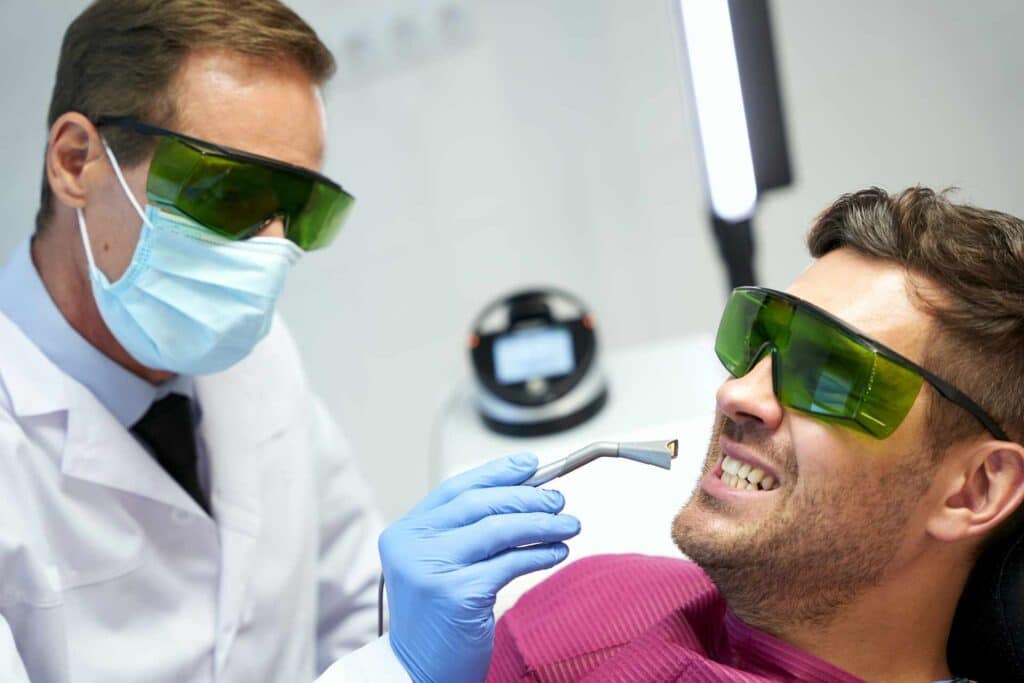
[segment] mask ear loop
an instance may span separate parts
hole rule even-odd
[[[94,259],[89,238],[86,227],[86,223],[83,212],[81,207],[76,207],[76,214],[78,219],[79,229],[86,255],[90,272],[97,270]]]
[[[151,229],[153,228],[137,200],[132,192],[125,179],[119,164],[114,154],[105,139],[101,138],[101,142],[114,170],[116,176],[123,190],[142,221]]]
[[[152,229],[152,225],[146,216],[123,176],[119,163],[105,139],[101,135],[100,139],[106,154],[112,166],[119,183],[133,207],[145,225]],[[98,271],[91,246],[84,213],[81,207],[76,207],[76,213],[78,220],[80,233],[86,254],[88,264],[91,271]]]
[[[151,229],[153,227],[129,187],[124,177],[117,159],[105,139],[101,135],[100,139],[106,154],[112,166],[119,183],[133,207],[145,225]],[[79,228],[86,254],[88,264],[91,271],[98,271],[93,254],[82,207],[76,207],[76,213],[78,220]]]

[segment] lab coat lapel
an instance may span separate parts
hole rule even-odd
[[[165,472],[156,461],[132,435],[98,400],[90,391],[66,375],[64,381],[69,405],[66,443],[61,468],[64,475],[141,496],[201,516],[206,515],[195,501]]]
[[[223,670],[245,606],[252,566],[252,554],[260,532],[261,520],[263,473],[267,456],[287,426],[286,417],[275,399],[274,387],[266,386],[265,374],[248,370],[249,363],[243,362],[224,373],[196,378],[196,393],[202,413],[199,432],[204,443],[209,463],[212,511],[218,525],[221,543],[221,574],[218,604],[218,628],[215,662],[218,673]]]
[[[164,472],[160,466],[89,390],[58,368],[7,317],[0,314],[0,348],[5,349],[0,364],[0,378],[10,397],[14,413],[20,417],[30,417],[53,413],[65,413],[67,417],[66,434],[60,465],[63,475],[148,498],[198,515],[205,514],[195,502]]]

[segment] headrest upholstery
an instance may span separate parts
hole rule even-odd
[[[948,663],[953,674],[982,682],[993,681],[1024,681],[1024,532],[1018,527],[1013,533],[999,540],[985,551],[975,565],[957,607],[947,649]]]

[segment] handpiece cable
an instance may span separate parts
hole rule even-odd
[[[381,572],[379,580],[378,591],[378,637],[382,637],[384,632],[384,613],[383,606],[385,582],[383,572]]]
[[[428,451],[428,478],[436,483],[440,475],[441,465],[439,458],[440,426],[442,422],[451,412],[457,402],[463,398],[466,393],[461,385],[457,384],[446,393],[442,400],[440,407],[431,424]],[[378,638],[384,635],[384,599],[385,579],[381,571],[378,587]]]

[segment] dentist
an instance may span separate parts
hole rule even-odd
[[[309,387],[291,336],[273,311],[289,272],[307,252],[330,244],[354,200],[339,184],[320,174],[327,137],[320,88],[335,68],[332,56],[309,26],[277,0],[96,0],[77,17],[65,33],[50,108],[41,201],[35,229],[0,273],[0,681],[42,683],[103,680],[168,681],[417,681],[479,681],[487,674],[493,640],[495,592],[514,577],[559,563],[580,523],[561,513],[561,495],[519,485],[537,468],[531,455],[501,459],[446,482],[383,534],[367,487],[335,423]],[[392,632],[375,641],[378,553],[387,579]]]

